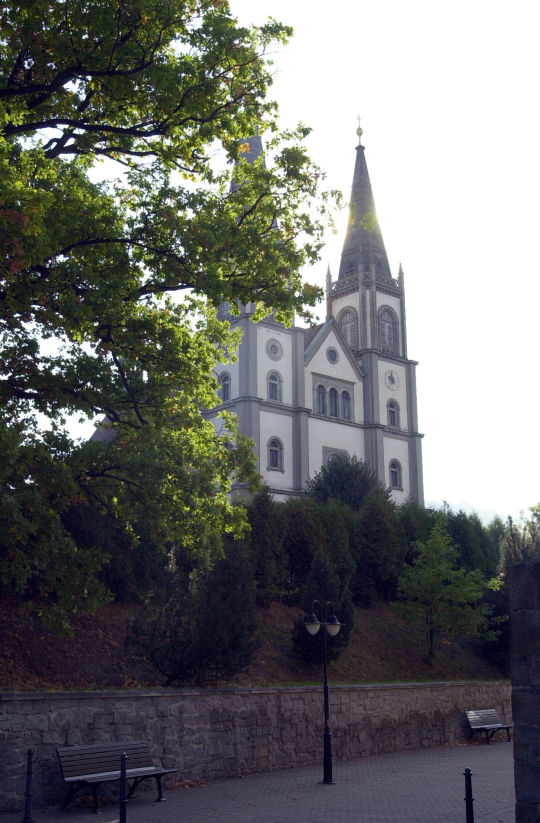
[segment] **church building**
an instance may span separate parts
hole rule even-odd
[[[213,413],[225,408],[237,414],[241,432],[254,440],[260,474],[277,501],[302,494],[306,484],[334,455],[345,453],[363,460],[389,489],[396,504],[411,499],[423,505],[421,438],[418,428],[415,372],[417,363],[407,357],[404,278],[401,266],[396,279],[391,273],[381,232],[376,219],[374,200],[359,128],[348,225],[337,280],[333,282],[328,271],[326,290],[327,316],[325,322],[313,328],[285,327],[269,317],[255,324],[252,319],[254,305],[242,306],[239,316],[229,315],[227,303],[220,306],[220,317],[243,331],[237,362],[221,366],[218,376],[222,402]],[[250,142],[251,153],[262,151],[259,137]]]

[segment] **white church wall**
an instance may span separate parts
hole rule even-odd
[[[310,418],[308,427],[309,439],[309,455],[308,464],[309,476],[313,477],[321,468],[325,457],[333,450],[337,452],[345,452],[350,456],[355,456],[362,460],[365,459],[364,439],[363,430],[350,425],[341,424],[330,420],[325,420],[318,418]]]
[[[268,485],[274,488],[286,488],[291,489],[293,485],[293,458],[292,417],[288,414],[282,414],[261,410],[260,415],[260,472]],[[268,442],[276,437],[282,445],[282,470],[269,470],[268,457]]]
[[[401,468],[402,489],[392,489],[392,496],[396,503],[400,504],[406,502],[410,496],[409,469],[408,442],[407,440],[396,438],[389,436],[384,436],[383,441],[383,449],[385,469],[385,484],[390,488],[390,463],[393,459],[399,461]]]
[[[352,381],[357,381],[357,376],[355,371],[348,358],[344,352],[341,343],[333,331],[331,331],[326,338],[318,350],[313,356],[309,362],[309,371],[321,373],[341,379]],[[338,359],[334,364],[329,360],[327,354],[329,348],[335,350],[338,355]]]
[[[397,401],[399,408],[399,428],[403,430],[408,430],[406,371],[404,367],[397,363],[392,363],[387,361],[379,360],[378,367],[379,403],[381,421],[385,426],[387,423],[387,403],[391,400]],[[390,390],[387,385],[387,373],[391,371],[393,375],[397,375],[399,382],[398,388],[394,391]]]
[[[377,311],[383,306],[387,306],[391,308],[399,319],[401,311],[400,297],[387,294],[386,293],[377,291],[376,294],[376,299]]]
[[[292,406],[292,341],[290,331],[273,326],[258,324],[257,329],[257,361],[258,365],[257,382],[257,393],[259,397],[267,399],[268,395],[267,386],[267,380],[270,372],[277,372],[281,378],[282,384],[282,393],[281,402],[286,405]],[[276,341],[281,351],[277,354],[272,355],[272,341]]]

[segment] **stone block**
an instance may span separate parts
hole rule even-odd
[[[532,561],[516,565],[511,568],[509,573],[510,605],[511,612],[522,609],[531,609],[536,610],[540,609],[540,557]]]
[[[522,722],[540,725],[540,698],[539,690],[532,687],[515,687],[512,692],[512,714],[514,723]]]
[[[12,733],[18,734],[26,730],[26,722],[27,718],[23,716],[11,715],[9,718],[9,728]]]
[[[516,803],[515,808],[515,823],[540,823],[540,804],[520,803]]]
[[[529,686],[531,683],[531,655],[511,654],[511,661],[512,683],[515,686]]]
[[[540,765],[533,766],[516,759],[515,764],[515,790],[516,802],[537,805],[540,809]]]
[[[514,748],[516,760],[532,765],[536,765],[540,764],[540,726],[522,722],[517,722],[514,728]]]
[[[512,654],[527,656],[540,652],[540,610],[534,609],[511,610],[510,625],[511,642]]]

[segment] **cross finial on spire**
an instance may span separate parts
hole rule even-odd
[[[363,129],[361,127],[361,120],[360,116],[357,117],[358,121],[358,127],[356,131],[357,134],[359,139],[359,145],[361,145],[361,138],[363,133]]]

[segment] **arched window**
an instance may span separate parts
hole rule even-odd
[[[318,414],[325,415],[326,413],[326,391],[323,385],[318,385],[316,392],[316,398],[317,402],[316,405]]]
[[[231,398],[231,380],[230,376],[226,371],[220,375],[219,379],[220,387],[219,392],[222,402],[228,402]]]
[[[331,388],[329,391],[329,415],[333,417],[338,417],[338,394],[336,388]]]
[[[399,406],[397,402],[393,400],[390,400],[387,405],[387,418],[388,426],[392,427],[399,428],[400,424],[399,413]]]
[[[348,391],[343,391],[341,397],[341,415],[343,419],[347,420],[351,420],[351,409],[350,396]]]
[[[268,470],[283,471],[283,446],[281,442],[278,438],[271,438],[268,442]]]
[[[396,460],[392,460],[389,465],[390,485],[391,489],[402,489],[402,472],[400,463]]]
[[[353,349],[358,349],[358,323],[356,311],[352,307],[348,307],[339,314],[338,323],[342,334],[349,346]]]
[[[379,343],[381,351],[387,352],[393,354],[398,354],[397,320],[394,312],[387,308],[383,308],[379,314]]]
[[[269,400],[277,401],[281,401],[281,383],[282,385],[281,376],[276,372],[270,372],[267,379],[267,395]]]

